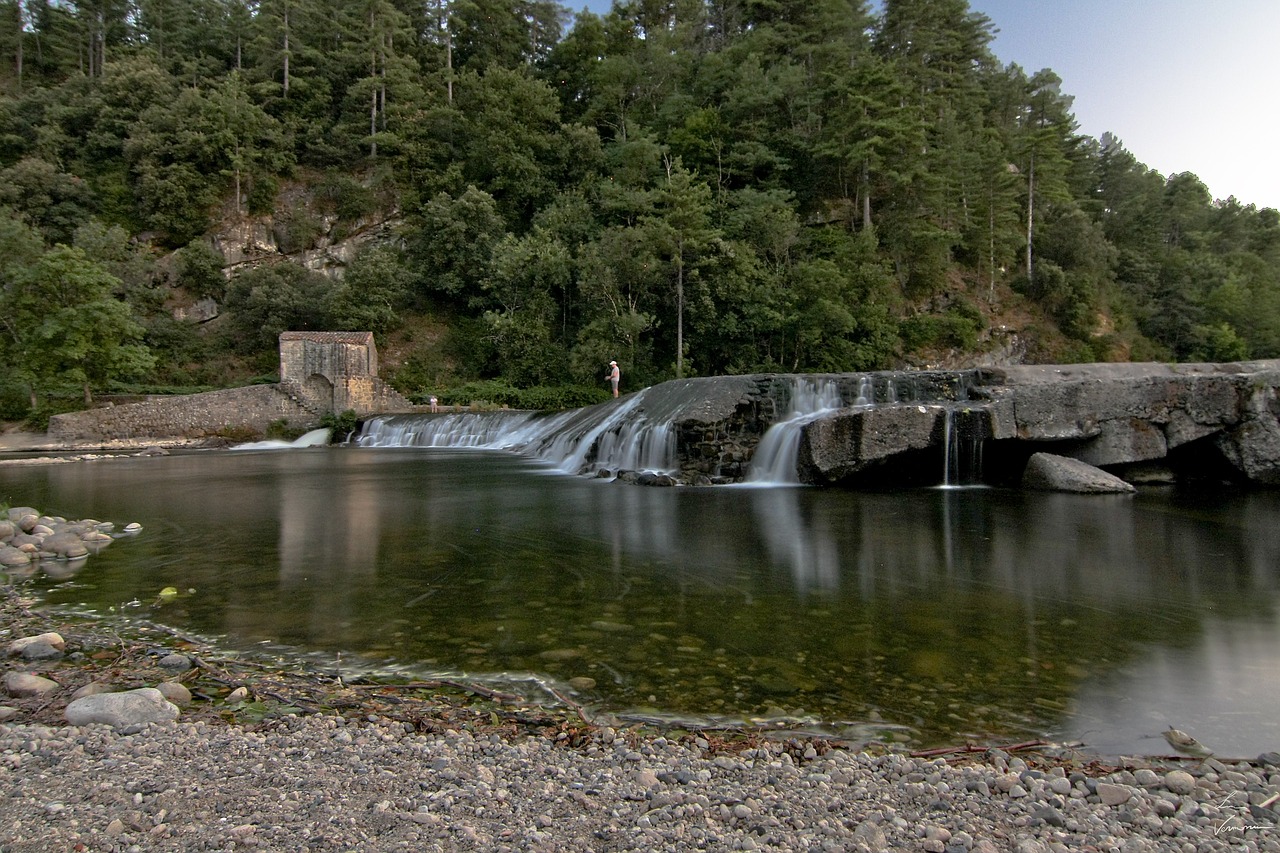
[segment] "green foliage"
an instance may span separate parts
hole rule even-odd
[[[331,284],[324,298],[323,310],[326,323],[333,328],[367,330],[380,334],[399,325],[401,312],[410,303],[413,277],[399,250],[390,246],[376,246],[362,250],[347,268],[342,279]]]
[[[560,386],[536,386],[521,390],[519,408],[546,411],[551,411],[578,408],[607,401],[612,395],[601,386],[564,385]]]
[[[371,215],[377,208],[377,198],[373,190],[352,176],[340,172],[330,171],[316,187],[314,192],[319,211],[335,214],[340,220],[355,221]]]
[[[919,315],[905,319],[900,326],[900,333],[904,346],[909,351],[917,351],[932,348],[947,348],[965,350],[971,350],[976,346],[981,327],[973,318],[960,312],[950,311],[941,315]]]
[[[0,421],[16,421],[23,420],[30,413],[29,399],[25,389],[17,384],[7,382],[0,385]]]
[[[323,224],[319,216],[304,207],[293,207],[279,212],[274,218],[273,227],[273,234],[280,251],[286,254],[294,254],[314,247],[316,241],[323,232]]]
[[[269,422],[265,431],[265,437],[268,439],[274,439],[288,441],[292,441],[302,436],[307,430],[302,427],[290,425],[287,419],[278,419]]]
[[[546,386],[536,386],[520,389],[502,380],[488,380],[466,383],[456,387],[439,390],[424,390],[414,395],[415,403],[424,403],[434,394],[442,405],[476,409],[507,408],[543,411],[555,411],[582,407],[606,401],[612,397],[603,387],[574,385]]]
[[[440,402],[445,405],[485,409],[497,407],[520,407],[520,391],[508,382],[501,380],[483,380],[470,382],[444,391],[439,397]]]
[[[7,168],[0,171],[0,205],[7,205],[17,212],[26,223],[40,230],[48,243],[70,243],[75,230],[93,216],[95,205],[93,195],[83,180],[74,175],[61,172],[51,163],[35,157],[28,157]]]
[[[176,252],[174,272],[174,285],[183,288],[196,297],[220,300],[224,297],[227,283],[222,271],[224,262],[223,255],[205,240],[196,240]]]
[[[323,329],[325,325],[324,303],[330,286],[327,279],[300,266],[285,262],[273,266],[245,269],[232,278],[227,287],[226,304],[230,316],[225,331],[240,352],[268,351],[274,355],[280,333],[287,330]]]
[[[95,5],[91,31],[80,4],[30,3],[22,81],[9,63],[0,103],[0,291],[10,303],[51,245],[71,245],[113,281],[108,324],[139,320],[157,359],[145,380],[210,384],[273,368],[277,333],[285,328],[400,330],[410,310],[449,314],[443,340],[387,373],[410,392],[492,379],[512,388],[602,388],[603,365],[619,359],[629,388],[684,374],[764,370],[862,370],[899,365],[904,350],[970,348],[986,322],[969,304],[980,300],[993,315],[1011,307],[1032,357],[1154,357],[1180,359],[1280,356],[1280,213],[1213,197],[1193,173],[1156,174],[1112,137],[1080,137],[1060,77],[999,64],[989,50],[994,24],[959,0],[715,6],[624,2],[605,16],[582,14],[566,34],[566,10],[555,3],[465,0],[451,5],[371,2],[113,0]],[[213,240],[244,233],[244,215],[271,216],[278,248],[293,255],[383,216],[396,234],[355,258],[340,278],[322,279],[291,263],[262,263],[225,283]],[[20,386],[80,379],[68,340],[42,339],[40,354],[12,316],[2,316],[4,356]],[[200,328],[174,323],[156,257],[180,245],[169,284],[222,301],[222,317]],[[54,322],[63,335],[88,336],[71,315]],[[515,405],[500,387],[475,398]]]
[[[113,378],[143,375],[154,366],[154,358],[142,341],[143,329],[133,318],[128,305],[113,296],[121,282],[89,259],[82,250],[59,245],[13,274],[11,283],[0,294],[0,309],[11,332],[7,354],[13,376],[34,389],[56,387],[69,383],[81,386],[87,403],[91,387],[102,387]]]
[[[322,415],[319,422],[319,427],[331,429],[332,441],[339,442],[345,440],[347,436],[355,432],[359,426],[358,416],[354,410],[348,409],[339,414],[327,412]]]

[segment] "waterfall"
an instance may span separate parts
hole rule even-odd
[[[983,441],[973,438],[974,432],[971,428],[966,430],[968,410],[948,405],[944,410],[942,488],[960,488],[980,484],[983,464]],[[958,422],[957,415],[962,416]]]
[[[675,436],[669,423],[652,421],[643,413],[644,390],[622,400],[619,405],[608,404],[549,415],[526,412],[453,413],[441,415],[401,415],[379,416],[368,421],[355,443],[362,447],[422,447],[502,450],[519,453],[545,462],[566,473],[590,473],[604,469],[669,472],[677,470]]]
[[[786,376],[770,375],[684,379],[660,384],[608,402],[560,413],[512,411],[422,413],[374,416],[351,443],[361,447],[462,448],[516,452],[568,474],[643,472],[670,474],[696,481],[705,474],[714,480],[742,475],[748,485],[798,485],[797,455],[803,430],[814,421],[844,410],[889,430],[900,413],[880,410],[910,405],[927,418],[945,418],[944,424],[933,421],[923,439],[934,446],[914,445],[909,463],[912,483],[935,482],[932,460],[922,477],[920,462],[933,459],[940,443],[943,454],[941,486],[952,487],[980,482],[982,437],[990,432],[981,404],[969,408],[966,378],[939,372]],[[750,447],[753,432],[762,428],[761,421],[768,424],[748,463],[742,463],[741,449]]]
[[[819,384],[803,377],[793,379],[790,407],[785,417],[769,427],[761,439],[752,458],[747,482],[759,484],[799,484],[799,479],[796,467],[796,455],[803,426],[821,416],[844,407],[837,382],[826,379]],[[862,401],[870,388],[869,377],[860,380],[858,399]]]
[[[330,443],[332,432],[329,428],[320,428],[308,432],[293,441],[275,440],[271,439],[241,444],[231,447],[232,450],[267,450],[301,448],[324,446]]]

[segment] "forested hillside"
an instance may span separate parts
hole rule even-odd
[[[49,394],[237,383],[273,370],[276,334],[285,329],[373,329],[393,383],[409,394],[483,392],[497,402],[524,400],[513,389],[542,388],[541,403],[581,402],[603,391],[605,365],[617,358],[628,389],[674,376],[763,370],[852,371],[952,361],[1014,341],[1026,360],[1229,360],[1280,356],[1280,213],[1214,198],[1191,171],[1162,177],[1115,139],[1080,136],[1056,74],[1000,65],[990,50],[994,24],[959,0],[888,0],[878,14],[866,0],[630,0],[601,17],[534,0],[0,0],[0,294],[5,418],[48,407]],[[334,276],[299,264],[300,252],[376,224],[385,228]],[[268,225],[275,245],[224,272],[227,238],[238,222]],[[218,318],[198,324],[174,308],[212,298]]]

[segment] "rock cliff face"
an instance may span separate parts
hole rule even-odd
[[[1177,472],[1208,471],[1266,485],[1280,485],[1280,360],[1226,364],[1170,365],[1154,364],[1123,364],[1017,367],[978,370],[970,374],[966,400],[960,404],[850,408],[815,420],[805,427],[798,458],[801,480],[811,483],[851,483],[884,466],[905,463],[923,450],[944,453],[945,425],[950,421],[952,439],[983,442],[988,477],[1015,479],[1032,453],[1047,452],[1124,474],[1131,466],[1160,462]]]

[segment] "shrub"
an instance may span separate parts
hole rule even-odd
[[[981,325],[972,318],[956,311],[949,311],[944,314],[938,315],[926,314],[908,318],[901,323],[899,331],[905,347],[909,351],[919,350],[934,347],[973,349],[976,345]]]
[[[285,254],[293,254],[313,247],[315,242],[322,232],[322,222],[305,208],[294,208],[276,215],[273,233],[280,251]]]
[[[205,240],[197,240],[190,243],[176,253],[175,274],[177,285],[185,289],[196,297],[211,297],[220,302],[224,297],[226,288],[226,279],[223,273],[224,256]]]
[[[548,411],[578,408],[606,401],[611,395],[602,387],[576,385],[566,386],[538,386],[526,389],[520,393],[520,408]]]
[[[292,441],[298,438],[306,432],[305,428],[296,427],[289,424],[288,420],[282,418],[270,422],[267,426],[265,434],[267,439],[274,439],[288,441]]]
[[[359,420],[355,410],[347,409],[340,414],[326,413],[321,417],[319,424],[321,428],[328,428],[332,431],[331,442],[343,441],[350,435],[359,429]]]

